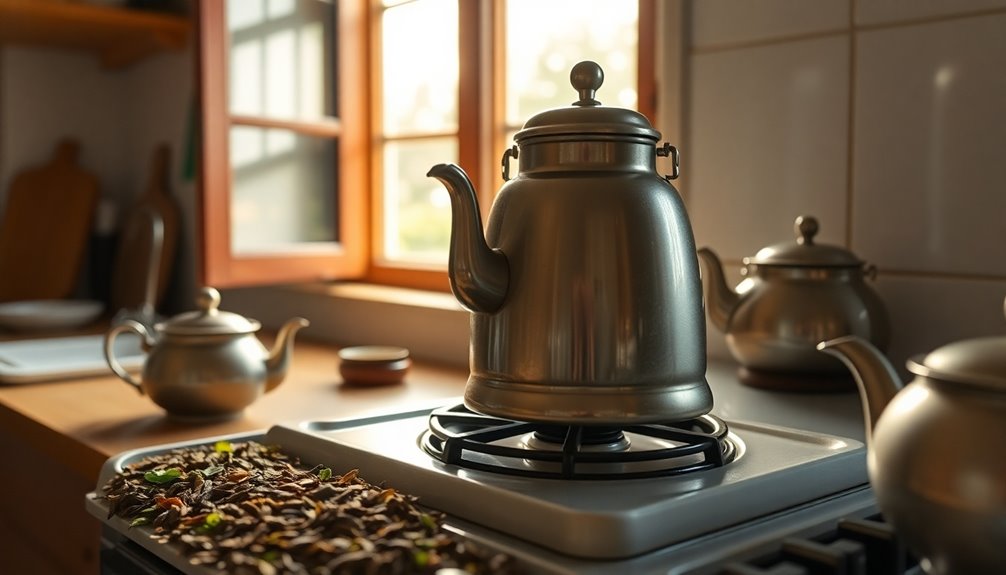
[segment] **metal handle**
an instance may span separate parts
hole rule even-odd
[[[121,379],[135,388],[141,395],[144,393],[140,382],[133,378],[122,366],[114,356],[114,342],[116,337],[123,332],[128,331],[133,331],[142,337],[145,348],[153,345],[152,336],[143,325],[133,320],[125,320],[120,324],[115,326],[106,334],[104,342],[104,351],[106,362],[113,372]]]
[[[509,159],[517,159],[519,154],[517,145],[514,145],[505,151],[502,157],[501,164],[501,173],[503,181],[509,181],[510,177],[509,168]]]
[[[665,180],[670,181],[678,178],[680,174],[680,155],[676,147],[667,142],[665,142],[662,147],[658,147],[656,150],[656,156],[668,157],[668,156],[672,158],[672,174],[663,176]]]

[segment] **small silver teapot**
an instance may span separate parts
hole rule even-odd
[[[758,251],[754,257],[744,258],[742,273],[746,277],[734,290],[727,285],[720,260],[712,250],[703,247],[698,252],[708,315],[713,325],[726,334],[726,342],[733,356],[744,368],[773,373],[822,375],[845,373],[842,364],[833,358],[818,352],[816,346],[818,342],[846,335],[863,337],[882,350],[886,350],[890,335],[889,319],[882,301],[864,280],[875,275],[875,270],[846,249],[814,241],[820,225],[813,216],[796,217],[794,227],[796,241],[771,245]]]
[[[916,378],[903,387],[895,370],[882,353],[861,337],[848,336],[821,343],[819,349],[842,360],[853,373],[861,391],[867,430],[869,477],[881,510],[907,544],[919,556],[924,570],[931,575],[946,575],[1003,573],[1006,568],[1006,337],[985,337],[950,343],[924,356],[910,359],[906,365]]]
[[[237,314],[218,310],[221,294],[215,289],[208,287],[202,289],[197,299],[198,311],[186,312],[155,326],[156,337],[142,324],[130,319],[114,327],[106,334],[104,347],[107,364],[117,376],[153,401],[173,416],[194,419],[234,417],[264,393],[272,390],[282,382],[288,370],[294,336],[298,330],[308,325],[308,321],[302,318],[290,319],[279,331],[272,350],[268,352],[254,335],[260,328],[260,323]],[[114,340],[123,332],[134,332],[140,335],[142,348],[147,354],[139,382],[124,369],[114,355]]]
[[[469,408],[486,414],[519,420],[578,425],[672,421],[696,417],[711,410],[713,398],[706,381],[705,329],[701,289],[692,231],[682,200],[669,181],[677,175],[677,150],[669,144],[659,145],[660,135],[638,111],[603,106],[594,96],[604,79],[598,64],[587,61],[574,66],[569,77],[580,98],[570,106],[544,111],[530,118],[514,137],[515,145],[502,154],[503,184],[491,209],[485,234],[475,191],[465,172],[455,164],[437,164],[427,174],[440,180],[451,195],[453,217],[448,276],[457,299],[471,311],[471,372],[463,399]],[[672,175],[661,177],[656,170],[657,156],[672,157]],[[519,159],[519,173],[511,179],[508,162]]]

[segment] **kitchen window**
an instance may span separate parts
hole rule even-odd
[[[454,162],[465,168],[478,188],[484,216],[501,181],[498,160],[525,119],[544,109],[569,105],[576,97],[568,82],[569,69],[580,59],[598,60],[607,75],[600,99],[607,105],[638,109],[653,118],[654,100],[654,0],[510,0],[494,2],[459,0],[232,0],[199,3],[202,118],[202,192],[203,282],[220,287],[344,278],[446,291],[446,269],[451,213],[446,189],[425,174],[435,163]]]

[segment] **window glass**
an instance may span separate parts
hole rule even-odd
[[[428,140],[411,140],[389,143],[384,146],[384,255],[385,259],[442,264],[446,265],[451,227],[451,215],[450,198],[444,186],[437,180],[425,175],[434,164],[452,161],[458,155],[456,138],[440,138]]]
[[[581,60],[595,60],[605,72],[605,80],[597,98],[605,105],[637,109],[637,84],[638,0],[506,0],[506,121],[508,126],[519,127],[532,115],[547,109],[568,106],[576,100],[576,95],[569,83],[569,71]]]
[[[233,126],[230,131],[231,164],[233,172],[231,206],[231,244],[235,253],[269,253],[281,250],[300,251],[329,246],[337,239],[335,183],[336,175],[332,158],[336,157],[336,142],[331,139],[300,135],[287,130],[261,128],[246,126]],[[311,246],[320,242],[326,246]]]
[[[230,81],[230,112],[238,115],[310,120],[334,116],[334,4],[321,0],[244,0],[227,2],[228,28],[231,36]]]

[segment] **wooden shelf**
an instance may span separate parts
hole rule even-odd
[[[189,21],[183,17],[122,8],[52,0],[0,0],[0,44],[56,47],[94,52],[104,67],[113,69],[125,67],[164,50],[179,50],[185,47],[190,27]]]

